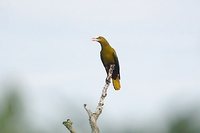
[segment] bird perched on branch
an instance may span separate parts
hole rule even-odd
[[[105,38],[101,36],[100,36],[96,38],[93,38],[93,41],[96,41],[100,43],[101,45],[101,49],[100,54],[101,60],[104,66],[107,73],[108,75],[110,66],[112,64],[116,65],[114,67],[114,69],[112,75],[112,79],[113,85],[115,90],[120,90],[120,80],[119,82],[120,78],[120,70],[118,58],[116,53],[114,49],[113,49]]]

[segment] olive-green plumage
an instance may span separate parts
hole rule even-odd
[[[101,36],[100,36],[93,41],[95,41],[99,42],[101,45],[101,49],[100,54],[102,62],[106,70],[106,71],[108,75],[109,69],[111,64],[115,64],[115,65],[112,76],[113,85],[115,89],[115,90],[119,90],[120,88],[120,70],[118,58],[116,53],[114,49],[113,49],[105,38]]]

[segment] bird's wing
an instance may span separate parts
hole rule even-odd
[[[114,49],[113,48],[114,53],[113,51],[113,55],[115,63],[115,69],[113,73],[114,75],[119,76],[119,80],[120,78],[120,70],[119,61],[116,53]]]

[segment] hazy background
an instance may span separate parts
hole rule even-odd
[[[0,126],[0,132],[4,133],[13,131],[21,133],[40,132],[67,132],[61,121],[71,118],[74,122],[75,126],[79,132],[90,132],[90,128],[88,122],[88,116],[83,108],[83,104],[87,103],[89,107],[94,110],[99,99],[100,94],[105,81],[106,74],[99,56],[100,47],[98,43],[92,42],[90,38],[100,35],[105,36],[117,52],[120,63],[121,71],[121,90],[116,92],[111,85],[106,99],[103,112],[98,121],[102,132],[112,132],[119,133],[123,132],[132,133],[164,133],[168,132],[177,133],[199,133],[200,105],[200,0],[120,0],[116,1],[112,0],[0,0]]]

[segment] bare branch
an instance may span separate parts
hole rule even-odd
[[[110,65],[109,73],[108,74],[106,78],[106,84],[104,85],[100,99],[96,108],[96,111],[94,113],[89,109],[87,108],[87,104],[84,104],[84,108],[86,111],[89,117],[89,121],[92,131],[92,133],[99,133],[100,131],[98,126],[97,125],[97,120],[100,115],[102,112],[104,104],[104,101],[107,95],[107,91],[110,84],[110,79],[111,81],[113,71],[115,66],[113,63],[112,65]],[[75,129],[72,126],[73,123],[72,122],[70,119],[66,119],[68,120],[63,122],[63,123],[70,132],[71,133],[75,133]]]
[[[108,74],[106,79],[106,83],[103,88],[101,96],[98,104],[96,108],[96,110],[93,114],[89,109],[88,110],[85,103],[84,106],[84,107],[88,114],[89,118],[90,125],[92,130],[92,133],[99,133],[100,131],[97,125],[97,120],[100,115],[102,112],[104,104],[104,100],[107,95],[107,92],[110,82],[114,68],[115,65],[113,64],[114,65],[110,65],[109,73]]]

